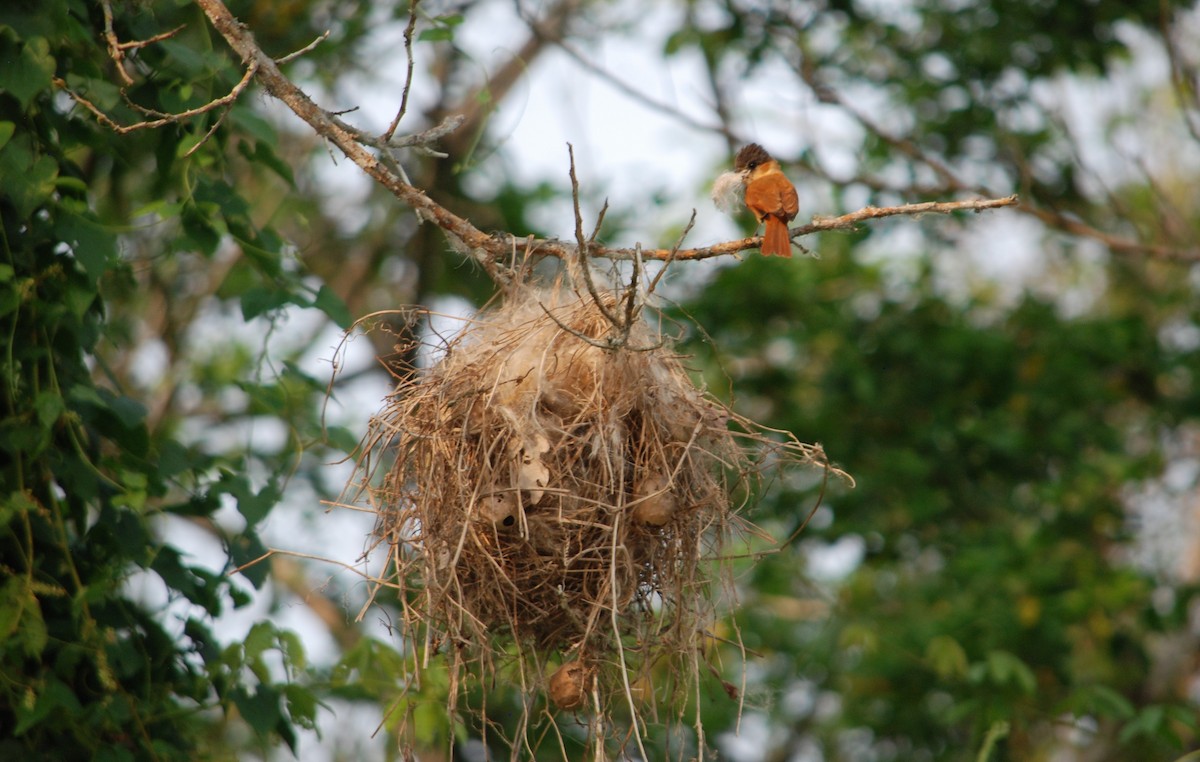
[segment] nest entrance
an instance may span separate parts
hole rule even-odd
[[[523,684],[546,691],[552,706],[607,715],[613,700],[634,709],[633,684],[646,678],[654,664],[682,658],[698,681],[695,656],[714,618],[722,547],[733,531],[754,531],[737,514],[747,483],[767,459],[826,465],[820,448],[768,435],[695,387],[667,341],[643,319],[613,330],[613,304],[560,289],[520,289],[498,307],[479,314],[445,347],[440,360],[402,380],[373,424],[366,452],[395,458],[381,483],[369,489],[378,514],[376,532],[389,548],[389,583],[398,588],[408,634],[428,652],[441,648],[450,659],[452,673],[476,668],[493,678],[499,658],[517,652],[520,665],[539,664],[549,652],[563,665],[552,675],[521,675]]]

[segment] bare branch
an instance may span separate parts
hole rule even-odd
[[[109,0],[102,0],[101,4],[104,18],[104,35],[109,48],[110,56],[116,65],[118,74],[125,85],[130,86],[134,84],[133,80],[125,69],[123,58],[123,50],[114,30],[112,9]]]
[[[305,46],[291,53],[280,58],[276,59],[276,63],[282,65],[306,54],[314,49],[321,43],[327,39],[331,34],[330,30],[326,30],[324,33]]]
[[[160,118],[139,122],[129,125],[120,125],[87,99],[71,90],[65,81],[56,77],[53,84],[63,90],[77,103],[92,113],[100,123],[120,134],[126,134],[144,129],[158,128],[169,124],[178,123],[233,104],[253,79],[257,71],[257,64],[250,64],[240,81],[225,95],[196,108],[173,114],[152,113],[161,114]]]
[[[447,139],[447,143],[452,153],[463,155],[468,153],[470,145],[481,132],[484,124],[497,103],[501,102],[512,88],[528,70],[533,61],[545,50],[550,39],[561,34],[571,16],[580,5],[582,0],[560,0],[545,12],[543,19],[535,24],[535,30],[521,47],[501,66],[494,72],[487,82],[465,96],[456,108],[450,109],[451,113],[461,113],[464,118],[464,128],[460,133]]]
[[[926,165],[938,176],[948,189],[963,191],[971,190],[958,177],[941,159],[933,155],[912,140],[894,135],[846,101],[836,90],[822,82],[812,62],[812,58],[801,44],[802,56],[799,64],[793,67],[796,72],[808,86],[820,102],[838,106],[853,118],[869,132],[890,146],[911,159]]]
[[[403,34],[404,44],[407,60],[407,66],[406,77],[401,96],[401,102],[396,115],[388,128],[379,138],[385,143],[390,142],[407,110],[408,101],[414,73],[414,59],[412,47],[413,41],[413,35],[417,21],[419,0],[410,0],[410,14],[408,23]]]
[[[622,346],[626,343],[637,313],[640,308],[640,303],[637,298],[638,286],[642,271],[643,265],[640,253],[640,246],[635,246],[635,258],[629,284],[626,290],[625,299],[625,310],[621,328],[622,333],[621,340]]]
[[[133,49],[138,49],[170,38],[174,36],[184,29],[186,25],[180,25],[172,29],[152,36],[143,40],[137,40],[121,42],[116,47],[122,51]]]
[[[1180,108],[1182,120],[1195,141],[1200,142],[1200,89],[1196,80],[1196,71],[1190,71],[1176,36],[1176,26],[1164,12],[1160,32],[1168,56],[1172,86]]]
[[[647,293],[649,294],[654,292],[659,282],[666,272],[668,267],[675,258],[686,237],[690,232],[694,226],[696,220],[697,212],[693,208],[689,221],[665,259],[663,267],[657,272],[647,288]]]
[[[641,91],[590,60],[582,52],[566,41],[560,33],[550,40],[583,68],[608,83],[631,99],[649,109],[673,118],[685,125],[701,132],[709,132],[724,136],[732,144],[744,141],[732,132],[722,123],[715,124],[705,123],[676,107],[658,100]],[[534,32],[543,33],[535,25]]]
[[[1020,208],[1051,227],[1079,236],[1093,239],[1105,245],[1114,252],[1144,254],[1158,259],[1180,261],[1200,261],[1200,246],[1181,248],[1165,245],[1147,244],[1101,231],[1076,218],[1056,210],[1021,204]]]
[[[943,187],[914,189],[922,193],[941,193],[947,190],[984,196],[993,195],[991,190],[966,183],[942,160],[912,140],[893,134],[850,104],[833,89],[821,81],[811,62],[810,57],[805,52],[795,70],[821,102],[835,105],[842,109],[873,135],[905,156],[930,168],[941,182]],[[1105,232],[1055,209],[1048,209],[1026,202],[1019,205],[1020,210],[1033,216],[1051,228],[1098,241],[1117,253],[1136,253],[1163,259],[1190,261],[1200,259],[1200,247],[1192,246],[1178,247],[1145,243]],[[1164,33],[1172,63],[1173,83],[1181,103],[1186,103],[1191,92],[1178,75],[1178,50],[1172,50],[1170,35]],[[1188,119],[1188,128],[1193,130],[1194,126]],[[1189,117],[1185,108],[1185,121]]]
[[[621,323],[599,294],[592,278],[588,258],[590,243],[584,236],[582,218],[580,206],[578,181],[576,173],[573,146],[568,142],[570,166],[569,174],[572,188],[572,196],[575,219],[575,232],[577,244],[578,270],[596,306],[613,327],[619,328]]]
[[[507,282],[513,276],[506,263],[515,239],[508,233],[487,234],[432,200],[421,190],[407,183],[366,147],[378,143],[317,105],[281,72],[276,61],[262,51],[247,28],[235,19],[221,0],[195,0],[212,24],[248,67],[246,77],[255,77],[263,87],[370,176],[424,218],[442,228],[453,242],[482,266],[496,282]],[[883,208],[871,207],[835,218],[823,218],[790,231],[791,238],[823,231],[849,229],[864,221],[891,216],[976,211],[1016,205],[1015,195],[1007,198],[925,203]],[[557,257],[569,263],[581,255],[619,260],[633,260],[639,255],[634,248],[609,248],[585,240],[572,245],[556,239],[530,239],[527,247],[537,256]],[[698,260],[734,254],[759,246],[761,238],[753,237],[700,248],[642,249],[639,254],[643,260]],[[450,117],[439,126],[411,139],[417,145],[429,136],[445,134],[459,122]],[[124,133],[132,128],[120,128],[91,105],[98,118]],[[213,108],[233,100],[229,95],[208,105]],[[383,144],[390,148],[410,139]]]

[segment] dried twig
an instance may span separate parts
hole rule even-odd
[[[327,30],[311,42],[303,47],[295,51],[280,58],[276,59],[276,63],[282,65],[306,54],[314,49],[321,43],[325,41],[331,34],[331,30]]]
[[[465,117],[462,130],[446,140],[452,152],[460,156],[466,156],[482,131],[496,104],[500,103],[527,72],[529,68],[548,46],[549,38],[560,33],[580,5],[580,0],[559,0],[546,9],[534,33],[517,49],[506,62],[494,70],[486,82],[465,95],[456,107],[449,109],[449,113],[459,113]]]
[[[686,237],[690,232],[694,226],[697,214],[696,209],[693,209],[689,220],[684,229],[681,233],[674,246],[670,251],[664,261],[664,264],[655,275],[647,288],[647,295],[654,292],[659,282],[666,272],[667,268],[675,258]]]
[[[113,24],[114,20],[110,0],[101,0],[101,5],[104,18],[104,34],[111,58],[115,64],[119,76],[126,87],[134,85],[134,81],[124,67],[125,51],[138,49],[157,42],[170,38],[183,29],[183,25],[143,40],[121,42],[116,35]]]
[[[404,45],[407,61],[406,77],[401,96],[401,101],[396,115],[388,128],[379,138],[385,143],[389,143],[392,139],[407,110],[409,96],[414,74],[413,37],[418,16],[418,10],[419,0],[411,0],[409,19],[403,34]]]
[[[571,183],[577,246],[576,258],[578,274],[583,281],[596,306],[613,327],[619,328],[621,324],[618,318],[609,308],[605,301],[598,292],[591,274],[588,258],[590,243],[584,236],[582,224],[582,216],[579,197],[579,188],[572,145],[568,142],[569,162],[569,175]],[[595,230],[599,231],[599,222]]]
[[[434,141],[445,137],[471,119],[463,116],[448,116],[437,126],[417,134],[398,139],[386,133],[375,139],[319,106],[280,71],[278,62],[263,52],[248,29],[235,19],[221,0],[195,0],[216,30],[242,59],[247,69],[238,84],[226,95],[197,108],[130,125],[120,125],[84,97],[70,91],[61,79],[55,82],[102,123],[121,134],[182,121],[233,104],[254,78],[273,96],[280,100],[322,137],[334,145],[366,173],[415,210],[418,215],[442,228],[463,252],[474,258],[498,283],[508,282],[513,275],[505,263],[514,238],[507,234],[487,234],[430,199],[423,191],[410,184],[399,166],[386,152],[399,147],[425,148]],[[609,248],[582,238],[580,227],[575,246],[555,239],[530,240],[528,248],[539,256],[557,257],[568,262],[581,255],[616,260],[697,260],[734,254],[759,246],[761,239],[754,237],[694,249],[667,249]],[[862,221],[889,216],[990,209],[1016,204],[1015,195],[1006,198],[930,203],[881,208],[870,207],[848,215],[816,221],[791,231],[792,237],[823,231],[850,228]],[[553,17],[558,24],[570,1],[557,5]],[[373,156],[366,148],[381,150],[382,157]]]
[[[70,89],[66,82],[60,78],[54,78],[54,84],[65,92],[77,103],[93,114],[100,123],[119,134],[126,134],[145,129],[151,129],[182,122],[218,109],[232,105],[252,81],[258,69],[257,63],[248,66],[241,79],[227,94],[195,108],[176,113],[168,114],[141,109],[146,112],[160,114],[159,118],[134,123],[130,125],[120,125],[92,102]]]

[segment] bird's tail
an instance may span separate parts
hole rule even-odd
[[[780,218],[769,214],[765,221],[765,230],[761,247],[761,253],[765,255],[787,257],[792,257],[790,237],[787,224]]]

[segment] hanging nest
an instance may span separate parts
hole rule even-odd
[[[655,664],[686,664],[698,680],[696,655],[712,630],[725,541],[755,529],[736,515],[751,492],[749,482],[770,462],[812,463],[828,468],[820,449],[754,426],[694,386],[669,341],[613,295],[581,296],[562,288],[539,290],[523,287],[468,322],[432,365],[403,378],[372,425],[365,456],[386,455],[390,469],[369,491],[377,516],[376,534],[390,551],[387,584],[398,588],[408,636],[428,655],[439,650],[450,658],[453,686],[462,667],[489,685],[504,661],[520,663],[517,683],[546,693],[552,707],[606,715],[614,697],[632,709],[635,694],[663,699],[650,674]]]

